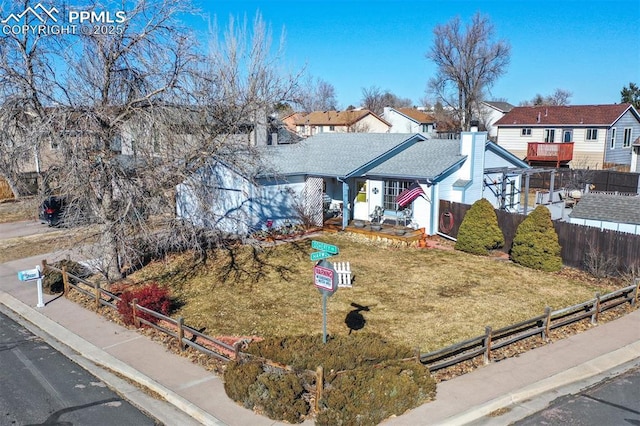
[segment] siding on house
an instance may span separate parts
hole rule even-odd
[[[611,150],[606,142],[605,159],[605,163],[626,164],[631,164],[632,150],[631,146],[625,147],[623,145],[624,131],[625,128],[631,128],[631,144],[633,144],[634,140],[640,136],[640,124],[634,115],[629,110],[610,128],[615,130],[615,148]],[[611,136],[610,131],[607,135],[607,141]]]
[[[631,104],[614,104],[610,105],[549,106],[531,107],[515,107],[496,123],[498,130],[497,140],[500,145],[518,157],[524,159],[527,154],[527,143],[541,143],[548,142],[561,143],[565,141],[565,132],[570,132],[571,136],[569,141],[573,142],[573,158],[569,165],[574,168],[594,168],[598,169],[615,166],[630,168],[632,161],[631,148],[621,146],[625,127],[631,127],[634,135],[640,135],[640,116]],[[611,129],[616,128],[616,143],[613,150],[610,146]],[[552,142],[545,139],[546,130],[554,130],[555,134]],[[593,130],[597,131],[597,138],[587,140],[587,135]],[[522,135],[523,129],[527,129],[529,134]]]

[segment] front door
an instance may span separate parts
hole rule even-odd
[[[368,201],[367,182],[363,180],[357,180],[355,183],[355,198],[354,202],[353,219],[368,220]]]

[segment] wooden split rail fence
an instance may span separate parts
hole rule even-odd
[[[494,330],[490,327],[486,327],[485,334],[427,354],[417,354],[418,360],[433,372],[483,355],[484,364],[491,362],[492,351],[511,345],[524,339],[538,335],[544,340],[548,339],[550,331],[589,318],[592,324],[597,323],[600,314],[625,303],[635,306],[638,302],[640,290],[640,279],[636,279],[632,285],[604,295],[597,293],[594,299],[561,310],[553,311],[547,307],[542,315],[503,328]],[[143,323],[179,340],[181,350],[190,347],[224,362],[236,359],[243,354],[239,351],[240,344],[231,345],[206,335],[184,324],[183,318],[174,319],[138,305],[134,299],[132,305],[136,327]],[[52,270],[62,274],[65,298],[71,288],[95,300],[95,307],[107,306],[117,311],[118,296],[102,288],[98,284],[90,282],[67,272],[65,267],[59,269],[42,260],[42,271]],[[137,312],[143,312],[161,320],[166,326],[155,324],[137,316]],[[89,286],[91,290],[81,287],[79,283]]]
[[[138,305],[135,299],[132,303],[134,322],[137,327],[143,324],[176,338],[180,343],[180,350],[190,347],[224,362],[237,358],[239,354],[239,345],[233,346],[209,336],[185,324],[182,316],[175,319]],[[117,311],[117,302],[120,301],[120,297],[102,288],[97,284],[76,276],[68,272],[64,266],[60,269],[50,265],[46,261],[42,261],[42,271],[55,271],[62,275],[64,288],[63,293],[66,298],[71,288],[95,300],[96,310],[102,306],[107,306]],[[137,312],[142,312],[160,320],[160,323],[154,323],[138,316]],[[78,284],[83,284],[90,287],[90,290]]]
[[[636,279],[632,285],[607,294],[603,296],[597,293],[594,299],[561,310],[553,311],[548,306],[542,315],[502,328],[494,330],[488,325],[485,329],[485,334],[430,353],[420,355],[420,361],[434,371],[449,367],[482,355],[484,364],[491,363],[492,351],[511,345],[524,339],[538,335],[545,341],[549,339],[550,331],[589,318],[592,324],[596,324],[601,313],[626,303],[635,306],[638,301],[640,289],[640,279]]]

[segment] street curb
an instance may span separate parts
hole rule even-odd
[[[158,394],[166,401],[204,425],[219,426],[225,426],[223,422],[167,388],[80,337],[72,333],[52,320],[31,308],[7,293],[0,291],[0,304],[2,304],[49,335],[71,348],[85,358],[98,365],[113,371],[141,385]]]
[[[640,340],[610,353],[602,355],[596,358],[552,376],[473,408],[465,412],[448,418],[433,426],[449,426],[466,425],[488,415],[496,410],[508,407],[514,404],[522,403],[535,397],[559,388],[584,381],[620,366],[631,362],[640,358]]]

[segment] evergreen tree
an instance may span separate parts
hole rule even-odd
[[[504,236],[498,224],[496,213],[489,201],[483,198],[475,202],[465,215],[459,229],[455,249],[474,254],[483,255],[487,255],[490,250],[504,246]]]
[[[511,259],[515,262],[529,268],[551,272],[560,270],[562,266],[561,249],[555,229],[551,220],[551,215],[548,209],[543,206],[538,206],[518,227],[515,234],[511,251]]]

